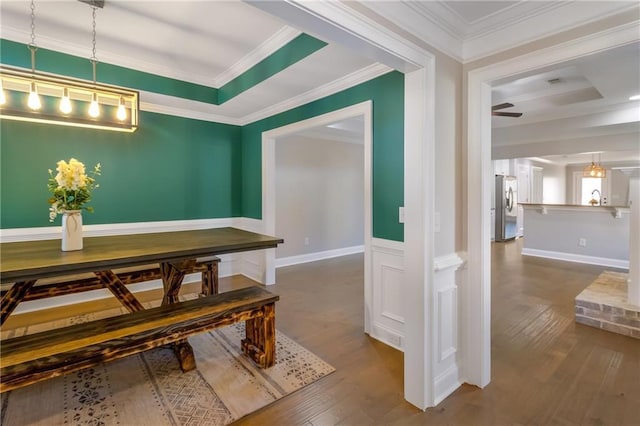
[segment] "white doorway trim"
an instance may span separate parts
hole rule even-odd
[[[491,330],[490,325],[491,311],[490,296],[491,298],[490,207],[491,186],[493,182],[491,166],[491,118],[490,111],[492,82],[563,62],[612,48],[640,41],[640,36],[635,22],[611,30],[602,32],[547,48],[481,68],[469,71],[467,77],[467,161],[468,167],[467,182],[467,250],[468,256],[467,281],[465,298],[467,314],[464,319],[467,353],[465,360],[465,371],[468,382],[484,388],[491,380]]]
[[[364,244],[365,332],[370,333],[371,321],[369,314],[370,310],[365,308],[371,305],[372,282],[371,277],[372,212],[372,147],[373,143],[372,126],[372,101],[367,101],[271,130],[262,133],[262,215],[265,232],[270,235],[276,235],[276,154],[275,148],[277,139],[316,127],[330,124],[339,121],[360,116],[364,116]],[[269,250],[265,252],[266,264],[266,284],[275,284],[275,250]]]
[[[406,290],[402,299],[406,311],[405,326],[404,398],[422,410],[435,404],[435,379],[433,374],[435,355],[433,294],[434,290],[433,216],[435,177],[433,172],[435,160],[430,154],[435,150],[435,56],[424,47],[364,16],[343,2],[313,2],[294,0],[283,2],[267,2],[252,0],[244,0],[325,41],[334,42],[370,57],[379,62],[405,73],[405,94],[411,93],[410,105],[417,107],[411,110],[411,120],[405,110],[405,159],[408,152],[417,154],[405,163],[405,215],[404,228],[405,248],[411,246],[411,257],[404,259]],[[406,176],[410,176],[412,184],[408,185]]]

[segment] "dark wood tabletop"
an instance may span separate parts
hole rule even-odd
[[[284,239],[228,227],[197,230],[152,233],[84,238],[82,250],[65,252],[61,250],[60,240],[49,240],[22,242],[0,243],[0,283],[8,283],[85,272],[91,272],[161,262],[174,261],[237,252],[277,247]]]

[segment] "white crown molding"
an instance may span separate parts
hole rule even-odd
[[[281,29],[257,47],[251,52],[242,58],[226,70],[214,78],[212,82],[213,87],[219,88],[231,81],[274,53],[285,45],[293,40],[303,32],[288,26],[283,26]]]
[[[607,2],[586,2],[582,5],[578,1],[568,3],[562,3],[557,7],[546,9],[526,19],[522,18],[520,22],[509,24],[504,24],[501,28],[488,31],[479,36],[465,40],[463,47],[463,57],[465,64],[494,54],[547,37],[621,13],[638,9],[637,4],[621,8],[612,9]],[[632,23],[637,33],[638,22]],[[517,24],[518,28],[514,28]]]
[[[638,8],[637,3],[629,2],[612,6],[614,2],[520,2],[472,23],[466,22],[454,11],[439,2],[402,2],[369,2],[362,4],[381,17],[404,29],[414,36],[460,62],[467,63],[546,37],[583,25]]]
[[[245,0],[245,2],[294,25],[304,28],[306,32],[326,41],[331,41],[359,52],[373,60],[405,72],[413,71],[422,67],[428,62],[428,54],[424,55],[424,50],[407,39],[400,36],[393,31],[380,24],[349,6],[346,2],[336,1],[319,1],[289,0],[285,2],[271,2],[256,0]]]
[[[254,122],[280,113],[328,96],[378,77],[392,71],[392,69],[383,64],[373,64],[362,69],[352,73],[342,78],[329,83],[259,111],[245,116],[241,120],[243,125],[249,124]]]
[[[363,4],[382,18],[390,21],[410,34],[458,61],[462,63],[463,42],[456,27],[447,24],[447,20],[443,20],[440,16],[429,12],[429,7],[434,7],[434,3],[406,2],[368,2]]]
[[[106,63],[156,75],[211,87],[212,87],[211,76],[183,72],[181,67],[167,67],[141,60],[134,55],[127,56],[108,51],[103,48],[99,48],[97,52],[98,63]],[[36,42],[39,47],[74,56],[87,58],[87,65],[89,68],[90,46],[84,44],[83,46],[61,41],[47,36],[38,35]],[[2,29],[1,34],[2,38],[25,44],[29,42],[30,38],[30,33],[10,27]],[[98,66],[98,81],[100,75],[99,64]]]
[[[148,92],[141,92],[140,110],[199,120],[242,126],[289,110],[316,100],[326,97],[390,72],[393,69],[381,64],[373,64],[344,77],[259,111],[252,113],[240,118],[213,113],[205,110],[216,108],[222,109],[225,107]]]
[[[443,9],[436,11],[436,16],[443,16],[452,17],[453,21],[448,21],[456,29],[456,33],[461,35],[464,40],[481,36],[485,34],[511,26],[529,19],[534,16],[545,13],[556,8],[564,6],[568,2],[526,2],[522,1],[510,5],[495,12],[470,22],[466,21],[454,10],[446,3],[437,2],[436,4],[441,5]],[[432,7],[433,3],[422,3],[423,6]],[[443,15],[444,9],[450,11],[450,15]]]
[[[233,125],[243,125],[244,121],[240,118],[232,117],[207,111],[209,109],[213,109],[217,107],[216,105],[200,102],[164,95],[148,92],[140,92],[140,110],[186,118]]]
[[[128,56],[118,54],[101,48],[98,52],[99,56],[99,61],[157,75],[203,85],[216,88],[220,87],[242,74],[272,54],[302,33],[300,30],[284,25],[282,28],[244,57],[214,78],[210,76],[183,72],[181,67],[166,67],[144,61],[134,55]],[[89,64],[89,47],[61,41],[38,34],[37,43],[40,47],[79,57],[86,57]],[[26,44],[30,38],[29,32],[9,27],[2,29],[1,34],[2,38]]]

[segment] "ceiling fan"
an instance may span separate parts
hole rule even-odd
[[[492,109],[492,116],[493,116],[516,117],[514,118],[520,117],[524,114],[523,113],[513,112],[501,112],[496,110],[506,109],[504,108],[510,108],[514,106],[512,103],[504,103],[496,105],[492,106],[491,111]]]

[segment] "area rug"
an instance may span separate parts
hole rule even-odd
[[[198,369],[187,373],[182,372],[171,349],[160,348],[8,392],[2,394],[0,424],[4,426],[47,425],[136,425],[226,425],[291,393],[333,372],[334,368],[280,332],[276,334],[276,365],[263,371],[241,353],[240,342],[244,335],[244,324],[240,323],[188,338],[195,352]]]

